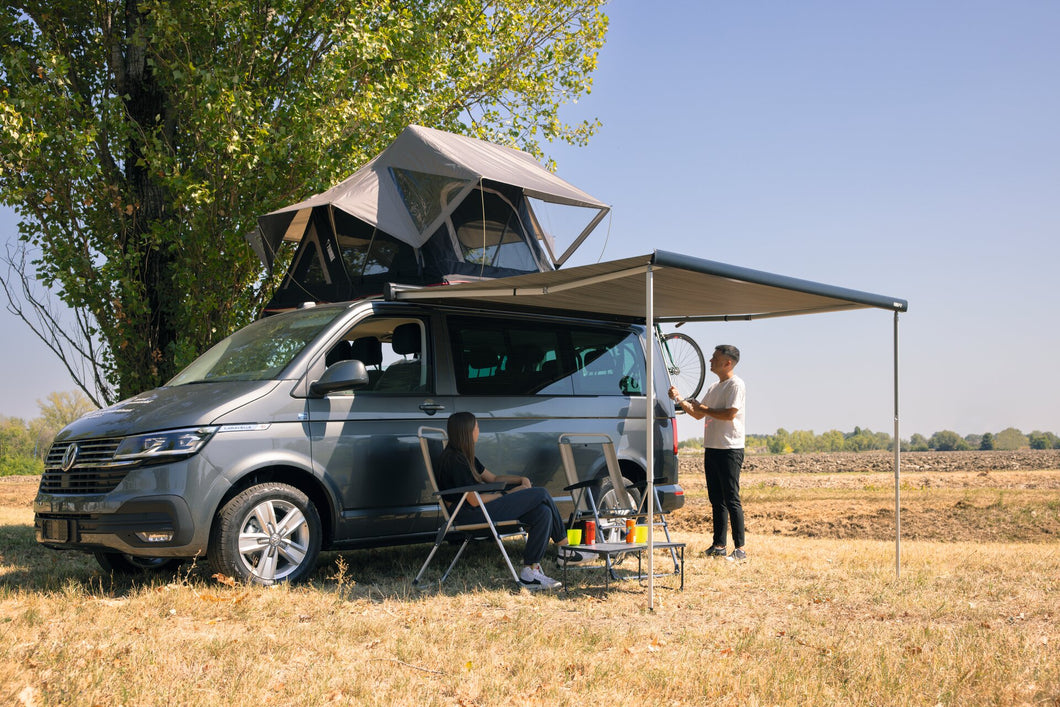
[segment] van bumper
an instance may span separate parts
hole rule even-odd
[[[200,459],[196,457],[171,463],[133,469],[111,490],[101,489],[99,493],[52,492],[41,487],[34,501],[34,529],[37,542],[44,547],[85,552],[108,551],[140,556],[188,558],[205,553],[209,522],[209,491],[216,474],[204,469]]]
[[[177,496],[159,496],[142,498],[124,503],[114,513],[35,513],[34,528],[37,542],[46,547],[57,549],[69,549],[82,551],[111,550],[142,556],[149,551],[151,555],[184,557],[196,555],[196,551],[188,547],[194,535],[194,524],[190,510],[184,499]]]
[[[677,484],[655,485],[662,511],[668,513],[683,507],[685,502],[684,491],[680,485]]]

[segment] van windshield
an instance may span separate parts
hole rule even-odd
[[[211,348],[172,379],[167,385],[176,386],[194,383],[222,381],[259,381],[277,378],[297,355],[345,310],[339,306],[326,308],[301,310],[264,318],[236,332]]]

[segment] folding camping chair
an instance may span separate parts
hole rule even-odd
[[[622,476],[613,441],[609,435],[598,433],[563,433],[558,438],[560,453],[568,483],[564,489],[572,493],[573,509],[569,519],[568,528],[580,521],[591,520],[596,523],[599,542],[624,542],[626,520],[642,521],[647,519],[646,482],[638,483],[631,482]],[[598,477],[579,479],[573,449],[574,445],[600,446],[607,472],[606,486]],[[681,570],[677,550],[673,547],[665,515],[662,511],[658,491],[654,489],[654,517],[650,520],[657,528],[661,527],[674,564],[674,574]],[[605,555],[608,572],[614,577],[612,557]],[[639,489],[639,503],[629,491]]]
[[[439,581],[444,582],[470,542],[476,540],[494,539],[515,582],[519,584],[519,576],[505,548],[503,540],[527,535],[518,520],[493,521],[481,500],[481,494],[504,490],[508,484],[501,482],[461,487],[439,491],[434,470],[434,460],[438,458],[448,437],[444,429],[423,426],[418,429],[419,442],[430,485],[434,496],[438,499],[439,517],[444,521],[439,529],[432,549],[413,581],[414,586],[418,584],[447,535],[451,532],[462,538],[462,542],[455,556]],[[484,522],[465,524],[456,523],[456,515],[471,496],[476,499],[484,517]],[[451,513],[445,501],[459,499]],[[500,532],[499,528],[505,528],[506,532]],[[436,447],[432,449],[432,441]]]

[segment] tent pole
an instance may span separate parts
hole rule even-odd
[[[900,577],[901,539],[900,504],[900,429],[899,394],[899,313],[895,310],[893,327],[894,407],[894,461],[895,505],[895,567],[896,579]]]
[[[654,554],[653,550],[654,540],[654,471],[655,467],[654,452],[654,412],[655,404],[654,367],[655,335],[653,309],[653,275],[651,262],[646,268],[646,335],[648,344],[646,358],[646,475],[648,546],[648,566],[649,610],[654,611]]]

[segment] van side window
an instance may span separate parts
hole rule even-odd
[[[366,367],[369,377],[369,385],[354,392],[375,394],[428,393],[433,391],[433,379],[430,352],[427,345],[426,326],[422,320],[406,318],[377,318],[373,317],[359,323],[344,336],[328,353],[326,359],[327,365],[346,359],[360,360]]]
[[[575,329],[572,333],[572,348],[577,358],[578,372],[573,381],[576,395],[643,395],[642,382],[645,370],[645,363],[641,341],[636,332],[619,330]]]
[[[450,335],[458,391],[461,395],[554,396],[590,395],[640,395],[644,368],[644,360],[637,332],[629,329],[588,328],[498,320],[483,320],[454,317],[450,319]]]

